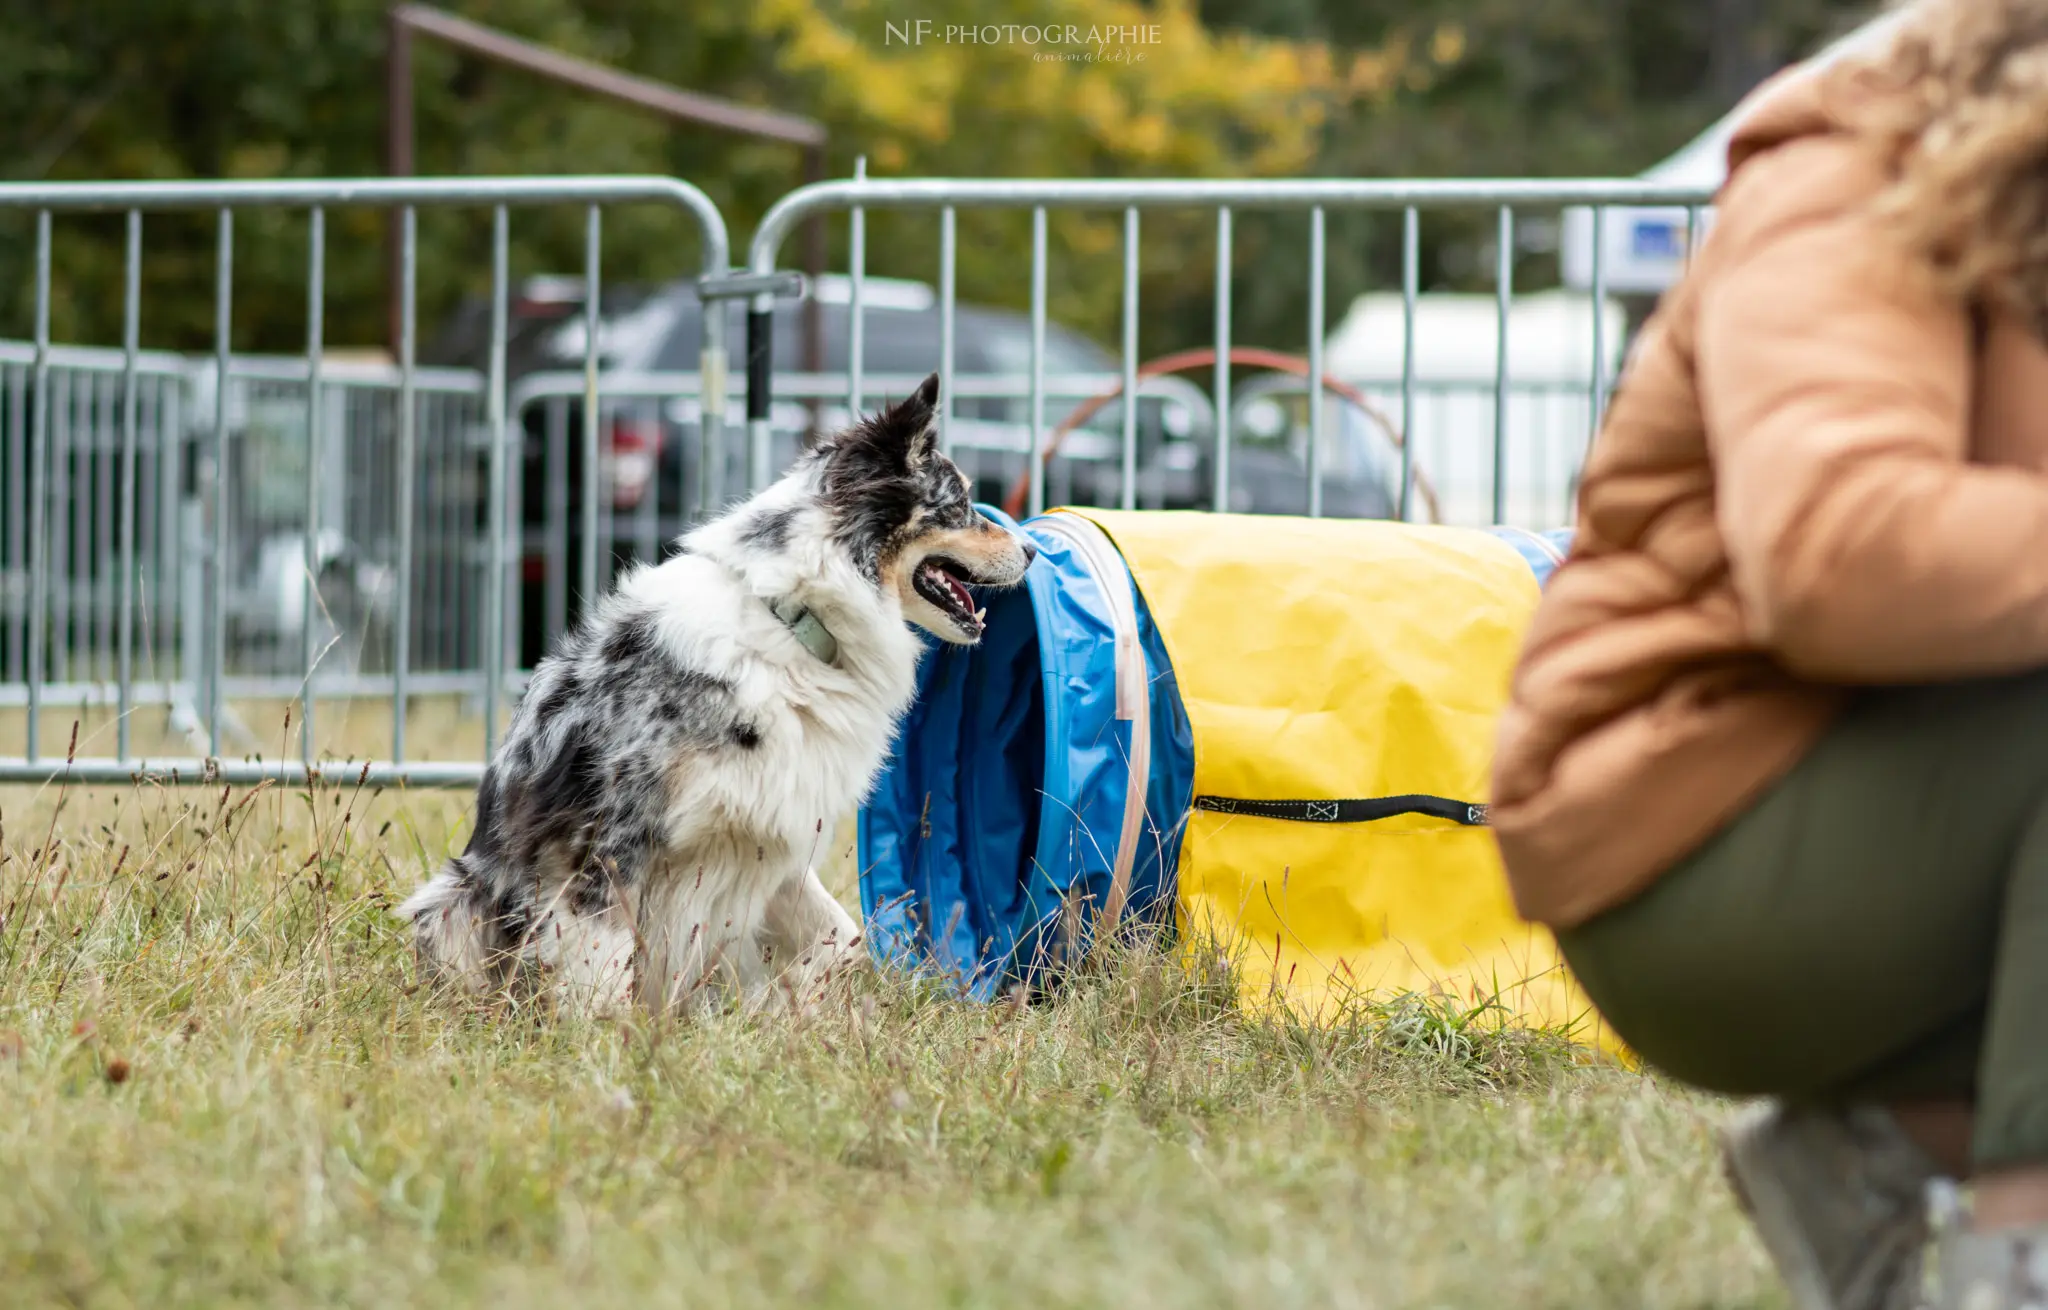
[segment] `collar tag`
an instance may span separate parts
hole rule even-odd
[[[790,631],[797,641],[819,660],[828,665],[836,665],[839,649],[838,640],[819,618],[809,609],[790,597],[769,604],[771,611]]]

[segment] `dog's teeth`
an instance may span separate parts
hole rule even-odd
[[[986,618],[986,610],[984,608],[976,611],[974,616],[977,622],[985,622]]]

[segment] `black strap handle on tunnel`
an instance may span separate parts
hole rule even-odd
[[[773,310],[750,309],[747,318],[746,416],[749,423],[768,419],[770,412],[770,394],[772,370]]]
[[[1298,822],[1326,824],[1357,824],[1410,814],[1439,818],[1464,826],[1487,826],[1487,805],[1427,795],[1402,795],[1378,798],[1329,800],[1253,800],[1201,795],[1195,799],[1194,808],[1201,811]]]
[[[801,299],[808,288],[802,275],[790,272],[752,273],[738,272],[699,278],[696,285],[700,299],[707,307],[732,298],[749,300],[746,340],[746,416],[749,423],[770,417],[773,358],[773,310],[754,307],[753,301],[760,296]]]

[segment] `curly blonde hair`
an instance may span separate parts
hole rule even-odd
[[[1856,95],[1854,117],[1888,144],[1895,170],[1894,182],[1878,200],[1879,208],[1961,299],[2017,314],[2048,338],[2048,0],[1910,0],[1897,15],[1898,29],[1882,47],[1844,61],[1843,71],[1858,90],[1877,93]]]

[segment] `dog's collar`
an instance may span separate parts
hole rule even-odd
[[[823,663],[830,665],[836,664],[839,651],[839,643],[834,635],[813,611],[792,597],[769,602],[770,611],[787,627],[798,642]]]

